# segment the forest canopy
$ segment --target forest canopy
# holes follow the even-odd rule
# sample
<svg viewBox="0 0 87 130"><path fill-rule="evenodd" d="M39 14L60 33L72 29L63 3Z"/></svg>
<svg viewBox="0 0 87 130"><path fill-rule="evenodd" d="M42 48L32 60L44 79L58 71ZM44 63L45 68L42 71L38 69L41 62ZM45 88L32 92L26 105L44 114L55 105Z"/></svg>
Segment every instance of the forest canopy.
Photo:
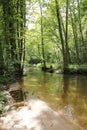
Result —
<svg viewBox="0 0 87 130"><path fill-rule="evenodd" d="M0 74L1 80L0 82L3 82L2 78L6 77L5 82L10 79L16 78L22 76L23 74L24 65L31 63L35 63L36 64L40 63L42 67L46 68L47 66L60 67L66 72L70 65L82 65L82 66L86 65L87 61L87 0L7 0L1 0L0 3L0 57Z"/></svg>

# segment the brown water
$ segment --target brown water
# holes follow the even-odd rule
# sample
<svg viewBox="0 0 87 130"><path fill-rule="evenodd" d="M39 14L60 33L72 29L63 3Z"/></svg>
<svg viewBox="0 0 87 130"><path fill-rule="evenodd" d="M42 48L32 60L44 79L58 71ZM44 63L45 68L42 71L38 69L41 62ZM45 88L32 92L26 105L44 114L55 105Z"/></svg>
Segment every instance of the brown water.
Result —
<svg viewBox="0 0 87 130"><path fill-rule="evenodd" d="M39 97L42 100L48 103L49 106L58 112L60 110L62 110L63 114L69 119L80 125L85 130L87 130L87 78L86 76L76 75L72 75L54 74L46 73L39 71L31 71L33 72L29 72L29 75L23 78L19 83L20 85L23 89L23 91L34 92L34 95Z"/></svg>

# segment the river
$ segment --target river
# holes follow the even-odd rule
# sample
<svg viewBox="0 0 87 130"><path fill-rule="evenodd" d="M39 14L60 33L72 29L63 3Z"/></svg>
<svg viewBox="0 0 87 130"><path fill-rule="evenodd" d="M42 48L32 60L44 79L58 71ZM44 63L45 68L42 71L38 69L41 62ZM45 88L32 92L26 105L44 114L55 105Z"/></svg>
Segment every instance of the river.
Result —
<svg viewBox="0 0 87 130"><path fill-rule="evenodd" d="M65 117L78 124L85 130L87 129L87 76L81 75L67 75L51 73L45 73L41 71L35 70L31 70L28 75L24 77L23 78L23 79L19 81L19 83L21 86L23 91L26 91L30 93L33 92L35 96L36 96L47 103L50 107L54 110L58 112L58 111L62 110L63 113Z"/></svg>

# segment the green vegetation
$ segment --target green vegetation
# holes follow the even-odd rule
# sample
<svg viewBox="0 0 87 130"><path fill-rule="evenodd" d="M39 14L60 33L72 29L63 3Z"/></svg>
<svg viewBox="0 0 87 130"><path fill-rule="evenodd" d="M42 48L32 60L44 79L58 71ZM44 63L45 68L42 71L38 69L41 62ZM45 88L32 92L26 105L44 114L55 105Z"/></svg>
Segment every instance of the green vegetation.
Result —
<svg viewBox="0 0 87 130"><path fill-rule="evenodd" d="M87 74L87 64L81 65L76 65L78 64L74 65L70 65L68 68L68 73L73 74Z"/></svg>
<svg viewBox="0 0 87 130"><path fill-rule="evenodd" d="M86 2L85 0L83 1L79 0L77 1L73 0L69 1L69 0L64 1L60 0L61 1L55 0L51 0L47 2L45 1L36 1L36 2L33 0L34 1L28 3L27 5L27 9L29 10L29 22L27 23L29 28L26 31L26 49L27 47L26 54L26 61L30 61L32 59L41 59L42 63L41 66L47 67L52 65L53 67L55 66L56 68L63 69L65 73L69 73L67 71L69 70L74 72L74 67L75 65L79 66L80 64L81 68L79 67L78 69L85 72L87 70L82 68L85 63L86 65L87 61L87 52L86 54L87 48L87 39L86 35L87 31L87 26L86 28L87 21L86 17L87 13L87 7L85 6ZM73 66L73 70L69 69L68 65ZM28 9L31 7L31 10Z"/></svg>
<svg viewBox="0 0 87 130"><path fill-rule="evenodd" d="M2 93L4 92L0 92L0 113L1 115L4 111L4 105L2 104L6 103L7 100L4 94Z"/></svg>
<svg viewBox="0 0 87 130"><path fill-rule="evenodd" d="M2 104L0 104L0 113L1 115L4 110L4 108Z"/></svg>
<svg viewBox="0 0 87 130"><path fill-rule="evenodd" d="M9 0L8 2L1 0L0 3L0 58L0 83L2 84L6 84L11 81L21 77L22 75L23 77L24 64L26 68L29 64L34 65L41 68L44 70L51 67L51 66L55 69L62 69L64 73L86 73L87 71L87 65L85 65L87 62L87 7L87 1L85 0L31 0Z"/></svg>
<svg viewBox="0 0 87 130"><path fill-rule="evenodd" d="M24 15L25 17L25 2L24 0L20 1L15 1L9 0L8 2L4 1L0 1L0 18L1 16L0 23L0 83L4 83L4 81L6 82L12 79L19 77L23 75L23 70L25 53L24 49L25 47L24 36L25 20Z"/></svg>
<svg viewBox="0 0 87 130"><path fill-rule="evenodd" d="M0 93L0 102L6 102L7 100L3 93L1 91Z"/></svg>

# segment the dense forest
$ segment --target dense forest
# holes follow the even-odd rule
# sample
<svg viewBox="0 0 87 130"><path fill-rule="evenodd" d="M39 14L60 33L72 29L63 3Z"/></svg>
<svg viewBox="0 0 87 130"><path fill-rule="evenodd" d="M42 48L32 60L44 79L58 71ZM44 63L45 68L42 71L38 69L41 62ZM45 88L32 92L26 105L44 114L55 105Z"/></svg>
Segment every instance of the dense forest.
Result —
<svg viewBox="0 0 87 130"><path fill-rule="evenodd" d="M81 71L87 72L87 65L86 67L87 59L87 1L85 0L7 0L4 1L2 0L0 2L0 58L0 81L1 83L5 83L9 80L11 80L15 78L21 77L23 74L24 67L28 66L30 64L37 64L38 67L42 67L44 69L51 67L55 69L62 69L64 73L68 73L69 68L71 72L74 67L74 71L81 70L77 72L83 72Z"/></svg>
<svg viewBox="0 0 87 130"><path fill-rule="evenodd" d="M74 126L75 124L77 128L80 124L85 130L87 129L87 0L0 0L0 130L26 130L34 130L38 129L43 130L77 130ZM61 115L67 117L68 121L61 120ZM72 120L76 119L74 123L68 123ZM71 128L71 124L73 125Z"/></svg>

